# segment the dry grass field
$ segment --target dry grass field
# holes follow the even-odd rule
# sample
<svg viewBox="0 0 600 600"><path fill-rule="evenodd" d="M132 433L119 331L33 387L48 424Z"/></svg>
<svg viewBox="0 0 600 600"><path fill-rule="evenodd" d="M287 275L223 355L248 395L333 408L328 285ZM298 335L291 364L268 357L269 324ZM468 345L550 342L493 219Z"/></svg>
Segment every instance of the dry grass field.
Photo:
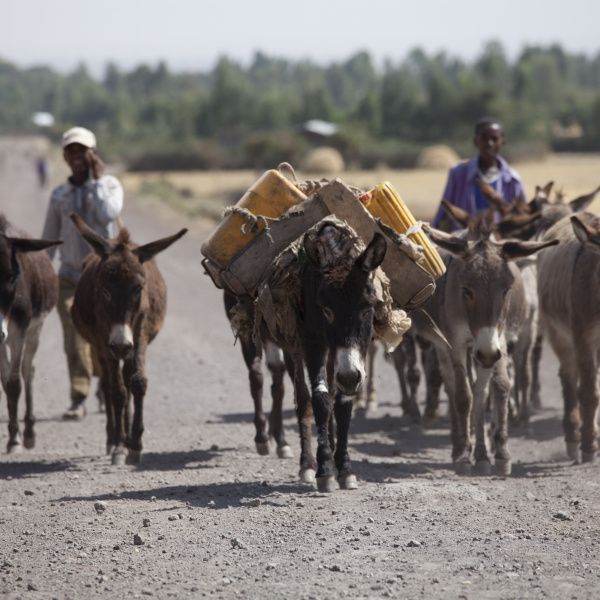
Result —
<svg viewBox="0 0 600 600"><path fill-rule="evenodd" d="M237 171L179 172L153 173L123 173L120 177L127 193L137 196L156 196L192 216L202 216L218 219L223 206L234 204L262 173L250 170ZM367 190L388 179L400 194L416 218L423 220L431 219L438 204L445 184L447 174L445 170L390 170L383 169L370 171L349 171L327 175L328 180L339 176L346 184ZM556 188L563 189L570 198L590 191L600 185L600 154L553 154L542 161L517 163L513 165L520 172L528 194L532 195L536 185L543 185L554 180ZM322 175L297 172L297 180L320 179ZM591 211L600 212L600 197L591 206Z"/></svg>

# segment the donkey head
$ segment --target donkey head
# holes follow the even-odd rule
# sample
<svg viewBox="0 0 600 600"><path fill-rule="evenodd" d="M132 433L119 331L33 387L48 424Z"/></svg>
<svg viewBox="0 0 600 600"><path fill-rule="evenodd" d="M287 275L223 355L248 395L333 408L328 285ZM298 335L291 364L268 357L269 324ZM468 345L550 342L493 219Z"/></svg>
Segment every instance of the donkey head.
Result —
<svg viewBox="0 0 600 600"><path fill-rule="evenodd" d="M18 292L18 282L21 272L21 268L18 259L18 254L40 251L63 242L37 239L8 237L5 233L8 223L0 217L0 344L5 342L8 335L8 321L10 312Z"/></svg>
<svg viewBox="0 0 600 600"><path fill-rule="evenodd" d="M338 389L345 395L354 395L359 391L366 377L365 362L366 353L373 336L373 326L374 310L377 300L373 278L373 273L384 259L387 247L384 237L376 232L368 247L362 251L357 237L345 229L327 225L318 232L310 231L304 237L304 249L316 276L305 280L313 290L305 290L305 296L314 299L312 319L307 319L307 326L326 338L330 357L333 361L333 376Z"/></svg>
<svg viewBox="0 0 600 600"><path fill-rule="evenodd" d="M460 299L473 341L473 357L484 368L491 368L501 355L508 309L522 313L524 318L525 300L522 281L518 269L509 263L515 260L532 254L550 245L555 245L558 241L540 242L505 241L498 243L489 240L489 232L481 227L478 239L453 236L430 229L429 233L434 242L461 260L455 273L457 278L448 280L447 285L454 285L460 288Z"/></svg>
<svg viewBox="0 0 600 600"><path fill-rule="evenodd" d="M148 309L147 274L144 264L184 235L188 229L183 229L175 235L140 246L133 243L126 229L122 229L114 240L107 240L91 229L78 215L71 213L70 218L75 224L85 240L92 248L99 260L97 271L96 292L96 309L98 320L104 324L108 331L107 343L113 356L118 359L124 359L130 356L134 345L134 332L139 328L139 324Z"/></svg>

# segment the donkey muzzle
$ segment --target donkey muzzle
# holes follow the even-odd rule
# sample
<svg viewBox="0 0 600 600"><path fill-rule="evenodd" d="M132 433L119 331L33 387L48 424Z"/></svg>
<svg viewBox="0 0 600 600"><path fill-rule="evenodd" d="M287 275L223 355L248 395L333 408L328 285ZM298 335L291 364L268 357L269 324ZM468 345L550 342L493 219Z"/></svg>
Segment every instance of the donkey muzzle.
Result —
<svg viewBox="0 0 600 600"><path fill-rule="evenodd" d="M126 359L131 353L133 349L133 334L129 325L117 325L112 328L109 338L109 348L114 357L119 360Z"/></svg>

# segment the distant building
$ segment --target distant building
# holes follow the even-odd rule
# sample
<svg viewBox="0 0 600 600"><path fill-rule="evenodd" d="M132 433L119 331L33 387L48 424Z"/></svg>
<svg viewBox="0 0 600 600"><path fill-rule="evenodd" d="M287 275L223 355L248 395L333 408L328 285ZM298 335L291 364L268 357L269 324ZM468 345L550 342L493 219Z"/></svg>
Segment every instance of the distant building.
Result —
<svg viewBox="0 0 600 600"><path fill-rule="evenodd" d="M40 127L51 127L55 121L54 117L51 113L47 112L34 112L31 118L34 124Z"/></svg>

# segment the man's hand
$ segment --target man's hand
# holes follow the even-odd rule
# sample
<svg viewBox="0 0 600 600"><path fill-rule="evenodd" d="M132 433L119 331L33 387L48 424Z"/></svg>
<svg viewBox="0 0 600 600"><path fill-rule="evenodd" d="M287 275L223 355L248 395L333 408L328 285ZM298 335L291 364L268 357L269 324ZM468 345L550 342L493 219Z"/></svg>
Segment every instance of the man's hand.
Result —
<svg viewBox="0 0 600 600"><path fill-rule="evenodd" d="M98 155L93 149L89 149L86 156L91 173L94 179L99 179L102 175L104 171L104 164Z"/></svg>

